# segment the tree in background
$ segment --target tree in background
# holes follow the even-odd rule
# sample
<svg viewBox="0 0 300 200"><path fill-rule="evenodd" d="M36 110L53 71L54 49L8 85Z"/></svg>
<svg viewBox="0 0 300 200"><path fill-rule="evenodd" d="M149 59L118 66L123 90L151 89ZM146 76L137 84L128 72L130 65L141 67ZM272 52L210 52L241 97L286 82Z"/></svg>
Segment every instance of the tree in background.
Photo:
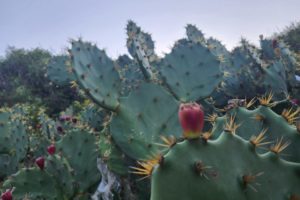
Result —
<svg viewBox="0 0 300 200"><path fill-rule="evenodd" d="M278 34L277 35L283 39L290 47L290 49L299 54L300 52L300 22L296 22L298 23L293 23L287 27L286 26L285 30Z"/></svg>
<svg viewBox="0 0 300 200"><path fill-rule="evenodd" d="M11 106L17 103L28 103L46 106L48 115L58 114L57 113L63 110L71 104L75 100L79 100L80 98L76 90L71 88L69 85L65 86L58 86L50 84L50 81L45 77L46 71L46 67L52 56L49 51L38 48L31 50L17 49L13 47L8 47L5 57L0 60L0 102L1 106L6 105Z"/></svg>

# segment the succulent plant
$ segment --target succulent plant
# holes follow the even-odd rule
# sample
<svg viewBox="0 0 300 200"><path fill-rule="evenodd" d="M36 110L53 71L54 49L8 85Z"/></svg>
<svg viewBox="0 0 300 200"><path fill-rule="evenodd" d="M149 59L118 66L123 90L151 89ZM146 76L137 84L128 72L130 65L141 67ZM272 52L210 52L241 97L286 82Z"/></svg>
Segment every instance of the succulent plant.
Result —
<svg viewBox="0 0 300 200"><path fill-rule="evenodd" d="M154 152L159 148L153 144L159 141L160 135L167 135L170 133L179 136L180 130L175 114L180 101L194 101L206 98L216 89L222 78L222 74L220 68L220 63L217 58L206 46L183 39L178 41L175 45L171 53L167 54L164 58L157 60L151 66L158 74L155 79L151 79L151 82L146 82L149 77L145 76L137 86L130 91L129 95L122 96L123 87L121 79L126 78L118 68L114 67L119 63L110 59L103 50L99 50L96 46L86 42L78 41L72 41L71 55L73 70L79 84L94 101L100 106L113 112L114 114L110 124L110 132L115 142L126 154L135 159L144 158L148 156L149 152ZM138 34L144 34L135 25L130 22L129 41L135 36L139 38ZM128 50L136 56L140 49L134 48ZM156 111L163 107L166 110L162 113ZM146 66L140 65L140 69Z"/></svg>
<svg viewBox="0 0 300 200"><path fill-rule="evenodd" d="M74 76L70 70L71 69L68 57L69 56L63 55L59 56L56 56L51 59L50 62L47 67L47 72L46 76L50 79L51 82L57 85L67 85L71 83L74 79Z"/></svg>
<svg viewBox="0 0 300 200"><path fill-rule="evenodd" d="M9 175L18 171L19 162L23 160L26 156L28 147L28 143L29 139L23 122L19 115L13 114L11 109L7 108L2 108L0 111L0 153L0 178L3 178Z"/></svg>
<svg viewBox="0 0 300 200"><path fill-rule="evenodd" d="M254 110L248 111L244 108L237 107L231 110L224 116L227 120L220 126L220 119L215 116L209 116L210 121L214 123L215 127L213 133L205 132L197 137L188 137L183 141L177 141L173 138L163 138L164 144L166 150L155 155L150 159L138 162L141 167L133 167L134 173L146 176L147 177L151 176L151 200L185 199L189 200L196 199L296 199L300 196L300 190L297 186L300 182L300 165L298 156L300 135L294 126L288 124L294 122L295 114L290 111L285 111L282 117L278 115L265 105L271 106L269 98L259 99L263 105ZM183 130L188 126L201 126L204 120L186 120L185 123L181 123ZM185 119L195 119L195 112L185 112ZM291 143L283 142L283 135L289 138ZM270 145L269 138L279 138L274 143ZM293 162L284 159L283 151L288 153L287 159ZM274 184L277 189L273 190ZM266 149L261 149L264 145ZM183 111L180 108L179 113ZM295 147L289 148L289 145ZM266 134L267 130L271 131Z"/></svg>
<svg viewBox="0 0 300 200"><path fill-rule="evenodd" d="M13 109L2 109L0 115L0 179L12 174L4 183L2 189L2 199L9 198L20 199L88 199L101 178L97 165L100 156L107 170L116 174L120 181L130 188L133 184L128 182L132 177L128 173L129 166L137 159L140 167L131 167L132 172L140 175L151 176L151 200L189 199L298 199L300 194L299 188L300 178L299 124L295 124L300 112L297 103L292 103L287 96L289 91L293 98L298 98L298 90L299 82L295 76L297 63L286 45L278 39L265 39L261 36L261 47L257 48L245 40L241 40L241 45L230 52L221 42L213 38L206 39L203 33L193 25L187 25L186 30L187 38L176 41L170 52L160 58L155 52L155 46L150 34L146 33L131 20L127 26L127 46L130 56L123 55L114 60L92 43L75 40L71 41L70 58L59 56L54 58L47 69L49 78L58 85L69 84L72 80L72 86L78 85L94 103L86 103L78 112L70 113L71 108L61 115L57 122L46 116L42 109L34 111L34 116L24 120L30 111L17 106ZM259 106L250 98L273 91L272 95L258 98ZM30 163L27 158L38 158ZM210 123L204 123L204 114ZM138 197L147 198L144 193ZM109 178L105 174L104 183ZM110 197L114 192L107 191ZM225 108L217 109L215 105ZM114 198L121 198L119 194Z"/></svg>

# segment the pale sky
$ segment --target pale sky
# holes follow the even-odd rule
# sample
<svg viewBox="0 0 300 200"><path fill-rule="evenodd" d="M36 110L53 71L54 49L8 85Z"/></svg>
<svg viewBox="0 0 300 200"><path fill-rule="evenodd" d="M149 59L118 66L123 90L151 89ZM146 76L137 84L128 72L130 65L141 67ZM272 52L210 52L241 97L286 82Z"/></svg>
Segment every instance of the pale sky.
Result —
<svg viewBox="0 0 300 200"><path fill-rule="evenodd" d="M36 47L45 48L56 54L62 52L69 44L67 40L81 36L83 40L97 43L99 48L105 48L110 56L114 57L127 52L126 46L126 33L125 29L127 20L132 19L145 31L151 33L156 45L156 53L168 52L176 40L185 37L185 24L190 23L195 25L204 32L207 37L212 36L220 40L229 48L235 47L242 36L256 44L260 34L267 36L282 30L290 23L300 21L300 0L211 0L207 1L201 0L148 0L112 0L108 1L96 0L0 0L0 56L5 55L5 50L9 45L28 49Z"/></svg>

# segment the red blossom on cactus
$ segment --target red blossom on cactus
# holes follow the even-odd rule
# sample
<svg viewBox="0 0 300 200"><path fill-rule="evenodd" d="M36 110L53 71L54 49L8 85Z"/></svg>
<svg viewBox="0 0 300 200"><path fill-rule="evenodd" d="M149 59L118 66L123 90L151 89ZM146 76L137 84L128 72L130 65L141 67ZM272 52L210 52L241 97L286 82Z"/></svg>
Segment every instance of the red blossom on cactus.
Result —
<svg viewBox="0 0 300 200"><path fill-rule="evenodd" d="M13 190L9 189L7 190L1 194L1 199L4 200L12 200L13 199L12 195L12 191Z"/></svg>
<svg viewBox="0 0 300 200"><path fill-rule="evenodd" d="M55 145L53 144L51 144L51 145L47 147L47 152L51 155L53 155L55 153L56 149Z"/></svg>
<svg viewBox="0 0 300 200"><path fill-rule="evenodd" d="M195 138L200 137L204 124L204 112L202 106L196 103L183 103L180 105L179 112L179 119L183 130L183 134L185 138Z"/></svg>
<svg viewBox="0 0 300 200"><path fill-rule="evenodd" d="M42 170L44 169L45 165L45 161L44 157L40 156L42 157L38 157L35 161L36 165Z"/></svg>

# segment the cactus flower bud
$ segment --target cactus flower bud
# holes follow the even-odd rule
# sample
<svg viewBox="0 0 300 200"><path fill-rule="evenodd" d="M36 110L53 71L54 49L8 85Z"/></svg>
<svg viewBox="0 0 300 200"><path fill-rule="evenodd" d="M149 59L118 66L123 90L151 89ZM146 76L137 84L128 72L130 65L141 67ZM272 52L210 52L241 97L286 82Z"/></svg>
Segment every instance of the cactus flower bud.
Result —
<svg viewBox="0 0 300 200"><path fill-rule="evenodd" d="M51 155L53 155L55 153L56 149L55 145L53 144L51 144L51 145L47 147L47 152Z"/></svg>
<svg viewBox="0 0 300 200"><path fill-rule="evenodd" d="M12 190L8 190L10 189L7 190L1 194L1 199L4 200L12 200L13 199L12 194Z"/></svg>
<svg viewBox="0 0 300 200"><path fill-rule="evenodd" d="M179 118L183 131L183 136L186 138L191 138L189 139L200 137L204 124L204 112L202 106L196 103L188 103L184 104L181 104L179 110Z"/></svg>
<svg viewBox="0 0 300 200"><path fill-rule="evenodd" d="M45 161L44 157L40 156L42 157L38 157L35 161L35 162L40 169L43 170L45 165Z"/></svg>
<svg viewBox="0 0 300 200"><path fill-rule="evenodd" d="M62 126L57 126L57 128L56 128L59 133L62 133L63 131L63 130Z"/></svg>

